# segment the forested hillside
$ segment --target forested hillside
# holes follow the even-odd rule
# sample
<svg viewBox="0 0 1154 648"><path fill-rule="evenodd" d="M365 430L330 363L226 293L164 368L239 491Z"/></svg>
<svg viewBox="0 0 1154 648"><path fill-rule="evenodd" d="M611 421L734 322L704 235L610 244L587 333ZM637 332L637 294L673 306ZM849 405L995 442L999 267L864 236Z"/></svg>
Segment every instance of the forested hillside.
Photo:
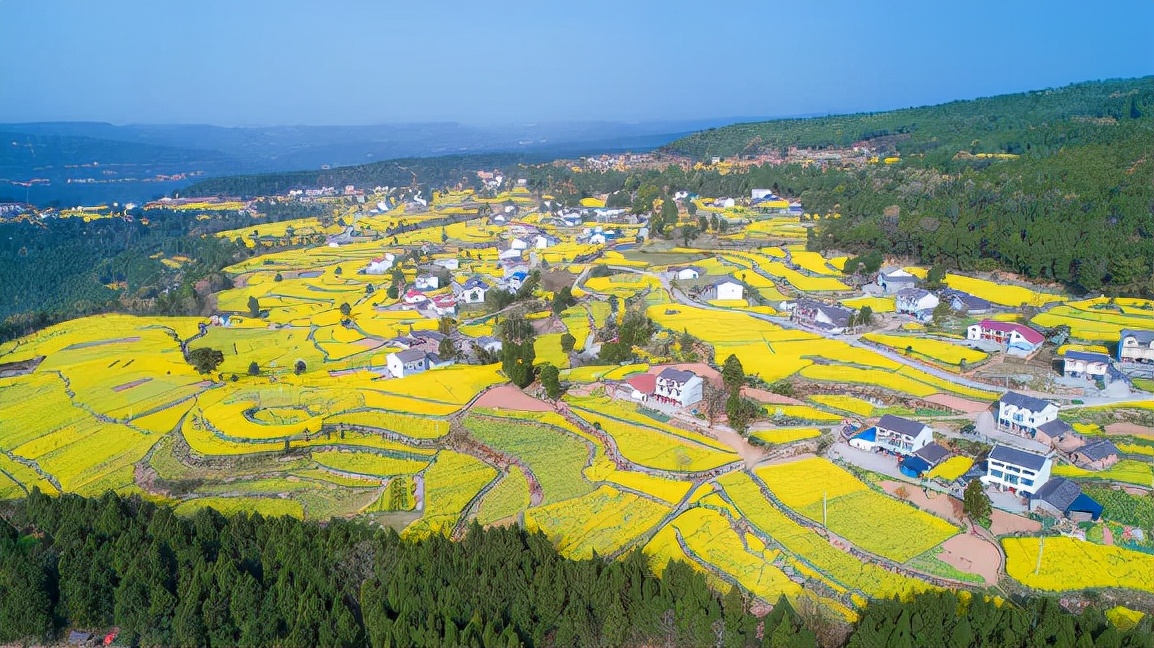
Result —
<svg viewBox="0 0 1154 648"><path fill-rule="evenodd" d="M952 102L938 105L882 112L737 124L699 132L669 144L666 150L699 158L710 156L728 157L793 146L804 148L850 147L856 142L886 138L893 139L894 149L904 155L925 154L929 164L938 164L950 159L959 151L1049 154L1068 144L1083 144L1080 132L1070 132L1060 124L1073 120L1080 124L1090 120L1122 120L1134 118L1143 105L1149 106L1154 89L1154 76L1139 79L1099 81L1075 84L1066 87Z"/></svg>
<svg viewBox="0 0 1154 648"><path fill-rule="evenodd" d="M752 646L795 647L826 646L928 648L983 646L1067 646L1149 648L1154 644L1149 618L1125 632L1113 626L1094 606L1075 617L1048 599L1007 605L947 592L924 594L906 602L878 601L868 605L855 629L812 611L799 614L782 600L761 620L750 613L749 600L736 587L723 594L710 589L704 576L681 563L668 563L659 579L639 552L617 561L564 559L545 536L516 528L472 529L460 543L437 536L417 541L359 523L334 520L323 526L286 517L222 516L207 508L190 518L177 517L167 508L109 493L96 500L67 495L52 498L35 491L26 499L11 503L0 518L0 642L47 640L67 626L101 630L116 626L125 645L233 646L238 645L325 646Z"/></svg>
<svg viewBox="0 0 1154 648"><path fill-rule="evenodd" d="M1002 268L1031 278L1061 282L1077 292L1104 291L1113 294L1152 295L1154 286L1154 76L1136 80L1086 83L1066 88L878 114L744 124L702 132L669 145L668 150L697 156L750 154L791 146L847 146L870 137L880 156L893 155L896 163L809 165L796 164L749 166L724 174L708 168L688 171L675 167L628 176L620 172L571 174L552 166L535 170L568 197L628 189L634 197L641 190L665 196L682 189L708 196L748 196L751 188L765 187L803 202L806 212L822 215L809 244L814 249L858 253L874 249L963 270Z"/></svg>

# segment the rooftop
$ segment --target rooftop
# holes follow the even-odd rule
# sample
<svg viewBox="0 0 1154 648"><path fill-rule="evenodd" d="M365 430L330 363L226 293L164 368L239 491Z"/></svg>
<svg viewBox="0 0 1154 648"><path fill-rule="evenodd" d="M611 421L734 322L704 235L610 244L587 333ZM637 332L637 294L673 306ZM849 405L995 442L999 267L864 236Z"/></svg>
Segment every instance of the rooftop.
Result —
<svg viewBox="0 0 1154 648"><path fill-rule="evenodd" d="M926 426L925 424L898 416L887 414L882 416L878 422L876 427L900 433L912 437L918 436Z"/></svg>
<svg viewBox="0 0 1154 648"><path fill-rule="evenodd" d="M931 467L935 466L951 454L950 450L935 442L927 445L916 451L914 454L926 461Z"/></svg>
<svg viewBox="0 0 1154 648"><path fill-rule="evenodd" d="M697 375L693 371L682 370L672 367L668 367L661 371L657 376L658 378L683 383L687 382Z"/></svg>
<svg viewBox="0 0 1154 648"><path fill-rule="evenodd" d="M1005 445L996 445L991 451L989 455L990 460L998 461L1036 471L1041 469L1045 464L1048 459L1046 456L1013 448Z"/></svg>
<svg viewBox="0 0 1154 648"><path fill-rule="evenodd" d="M1082 493L1081 488L1078 484L1066 478L1057 477L1048 481L1035 493L1034 498L1047 502L1059 511L1065 512Z"/></svg>
<svg viewBox="0 0 1154 648"><path fill-rule="evenodd" d="M1021 409L1026 409L1032 412L1040 412L1053 404L1048 401L1015 392L1007 392L1000 397L999 402L1009 404Z"/></svg>
<svg viewBox="0 0 1154 648"><path fill-rule="evenodd" d="M1089 443L1076 451L1077 453L1082 455L1091 461L1097 461L1119 453L1118 448L1109 440L1102 439Z"/></svg>
<svg viewBox="0 0 1154 648"><path fill-rule="evenodd" d="M1044 336L1037 331L1025 325L1013 322L1004 322L995 320L985 319L980 322L981 329L1008 333L1011 332L1018 332L1025 339L1032 344L1039 344L1044 340Z"/></svg>

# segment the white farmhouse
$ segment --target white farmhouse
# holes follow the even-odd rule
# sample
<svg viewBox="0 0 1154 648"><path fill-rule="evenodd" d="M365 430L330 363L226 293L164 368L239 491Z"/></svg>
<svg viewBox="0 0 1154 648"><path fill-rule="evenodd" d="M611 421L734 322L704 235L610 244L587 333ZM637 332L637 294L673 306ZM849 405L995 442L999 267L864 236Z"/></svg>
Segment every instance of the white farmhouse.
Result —
<svg viewBox="0 0 1154 648"><path fill-rule="evenodd" d="M1122 362L1154 362L1154 330L1143 330L1121 329L1118 347L1118 360Z"/></svg>
<svg viewBox="0 0 1154 648"><path fill-rule="evenodd" d="M938 297L927 291L919 288L911 287L900 290L896 295L896 309L898 313L913 315L919 319L928 320L932 315L933 310L939 305L940 301Z"/></svg>
<svg viewBox="0 0 1154 648"><path fill-rule="evenodd" d="M1035 351L1041 346L1045 339L1042 334L1027 326L1013 322L1005 322L987 319L967 327L967 339L973 341L989 341L1004 346L1007 355L1027 356Z"/></svg>
<svg viewBox="0 0 1154 648"><path fill-rule="evenodd" d="M907 288L915 287L917 283L917 278L907 271L899 267L891 266L887 266L882 268L878 273L876 280L877 285L882 288L885 293L890 294L895 294Z"/></svg>
<svg viewBox="0 0 1154 648"><path fill-rule="evenodd" d="M875 446L894 453L905 455L911 454L930 444L933 440L932 428L928 425L902 417L887 414L882 417L875 426Z"/></svg>
<svg viewBox="0 0 1154 648"><path fill-rule="evenodd" d="M983 483L996 486L1000 490L1006 490L1028 497L1037 492L1050 478L1052 463L1051 457L997 444L991 451L987 460L987 475L981 478Z"/></svg>
<svg viewBox="0 0 1154 648"><path fill-rule="evenodd" d="M1058 406L1048 401L1014 392L1007 392L998 400L996 423L998 429L1031 438L1037 437L1038 428L1058 418Z"/></svg>
<svg viewBox="0 0 1154 648"><path fill-rule="evenodd" d="M436 290L439 286L439 278L435 275L427 274L417 275L414 281L414 287L419 290Z"/></svg>
<svg viewBox="0 0 1154 648"><path fill-rule="evenodd" d="M1109 372L1111 357L1103 353L1094 352L1076 351L1070 350L1063 355L1063 376L1071 378L1101 379L1105 380Z"/></svg>
<svg viewBox="0 0 1154 648"><path fill-rule="evenodd" d="M694 266L670 266L667 271L668 276L672 279L681 280L697 280L704 272L700 267Z"/></svg>
<svg viewBox="0 0 1154 648"><path fill-rule="evenodd" d="M401 378L426 371L430 368L429 353L419 349L408 349L388 354L386 362L390 374L396 378Z"/></svg>
<svg viewBox="0 0 1154 648"><path fill-rule="evenodd" d="M452 289L455 296L466 304L483 303L487 292L491 287L481 279L473 276L462 284L454 283Z"/></svg>
<svg viewBox="0 0 1154 648"><path fill-rule="evenodd" d="M726 278L718 281L706 287L702 292L702 297L708 300L738 300L743 299L743 293L744 289L743 285L731 279Z"/></svg>
<svg viewBox="0 0 1154 648"><path fill-rule="evenodd" d="M433 261L433 265L439 266L451 271L455 271L459 269L460 261L456 258L445 258L441 259L437 259Z"/></svg>
<svg viewBox="0 0 1154 648"><path fill-rule="evenodd" d="M375 275L382 275L388 273L391 269L395 260L395 254L388 253L382 256L372 259L364 270L364 274Z"/></svg>
<svg viewBox="0 0 1154 648"><path fill-rule="evenodd" d="M703 389L703 380L693 372L669 367L658 373L654 388L654 398L661 402L687 407L701 400Z"/></svg>
<svg viewBox="0 0 1154 648"><path fill-rule="evenodd" d="M527 249L529 245L527 241L519 237L515 237L509 241L509 248L515 250L521 251Z"/></svg>

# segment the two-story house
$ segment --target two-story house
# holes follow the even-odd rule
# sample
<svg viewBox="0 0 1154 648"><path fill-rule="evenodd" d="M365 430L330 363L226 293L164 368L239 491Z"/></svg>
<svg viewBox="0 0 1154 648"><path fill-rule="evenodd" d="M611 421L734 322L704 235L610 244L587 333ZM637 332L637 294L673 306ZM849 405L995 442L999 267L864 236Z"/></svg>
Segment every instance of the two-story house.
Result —
<svg viewBox="0 0 1154 648"><path fill-rule="evenodd" d="M901 314L913 315L920 320L930 320L933 310L939 305L940 301L936 295L919 288L911 287L900 290L896 295L896 311Z"/></svg>
<svg viewBox="0 0 1154 648"><path fill-rule="evenodd" d="M1012 322L1005 322L987 319L967 327L967 339L973 341L988 341L1003 346L1007 355L1025 356L1037 350L1042 344L1045 338L1041 333L1025 325Z"/></svg>
<svg viewBox="0 0 1154 648"><path fill-rule="evenodd" d="M1049 480L1053 461L1048 456L1018 449L1003 445L995 445L987 459L987 473L982 482L995 486L1000 490L1007 490L1028 497L1034 494Z"/></svg>
<svg viewBox="0 0 1154 648"><path fill-rule="evenodd" d="M1063 376L1069 378L1106 379L1110 366L1111 357L1104 353L1069 350L1063 356Z"/></svg>
<svg viewBox="0 0 1154 648"><path fill-rule="evenodd" d="M1038 428L1049 422L1057 420L1058 414L1058 406L1048 401L1014 392L1006 392L997 403L996 425L998 429L1033 439L1037 434Z"/></svg>
<svg viewBox="0 0 1154 648"><path fill-rule="evenodd" d="M875 426L875 447L883 449L896 454L908 455L913 453L933 442L933 435L932 428L926 424L901 417L887 414L882 416Z"/></svg>
<svg viewBox="0 0 1154 648"><path fill-rule="evenodd" d="M668 367L658 374L654 385L653 398L661 402L687 407L701 400L703 391L703 380L692 371L684 370Z"/></svg>
<svg viewBox="0 0 1154 648"><path fill-rule="evenodd" d="M915 276L899 267L892 266L888 266L879 270L876 280L877 285L882 288L885 293L890 294L895 294L907 288L916 287L918 280Z"/></svg>
<svg viewBox="0 0 1154 648"><path fill-rule="evenodd" d="M1154 362L1154 330L1121 329L1117 355L1118 360L1122 362Z"/></svg>

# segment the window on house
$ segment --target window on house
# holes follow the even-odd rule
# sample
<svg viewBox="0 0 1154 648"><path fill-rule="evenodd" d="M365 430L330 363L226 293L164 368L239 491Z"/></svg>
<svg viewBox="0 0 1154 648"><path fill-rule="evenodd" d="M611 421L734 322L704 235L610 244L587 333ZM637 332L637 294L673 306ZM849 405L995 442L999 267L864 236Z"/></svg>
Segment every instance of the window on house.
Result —
<svg viewBox="0 0 1154 648"><path fill-rule="evenodd" d="M1004 478L1004 474L1002 471L998 470L993 470L991 469L989 474L993 477L1000 479Z"/></svg>

